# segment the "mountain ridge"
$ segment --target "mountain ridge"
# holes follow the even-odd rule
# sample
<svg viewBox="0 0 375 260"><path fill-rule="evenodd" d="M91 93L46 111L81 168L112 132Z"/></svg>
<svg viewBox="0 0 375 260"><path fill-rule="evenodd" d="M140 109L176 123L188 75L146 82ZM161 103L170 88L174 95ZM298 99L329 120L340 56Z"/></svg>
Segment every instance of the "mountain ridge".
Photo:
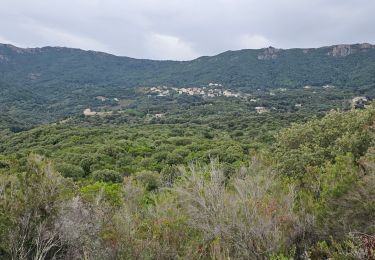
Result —
<svg viewBox="0 0 375 260"><path fill-rule="evenodd" d="M5 81L25 85L25 84L38 87L64 84L125 85L130 88L145 85L149 86L161 84L178 86L187 85L202 86L214 81L233 87L253 88L262 87L299 86L307 84L332 84L349 86L374 84L375 80L370 75L375 73L375 45L367 44L339 45L327 47L304 49L278 49L271 47L260 49L247 49L235 51L229 51L213 56L203 56L190 61L160 61L117 56L105 53L62 47L29 48L25 49L3 44L0 48L0 74ZM337 59L345 56L348 59Z"/></svg>
<svg viewBox="0 0 375 260"><path fill-rule="evenodd" d="M116 57L121 58L125 58L137 60L158 61L188 62L204 58L214 57L226 53L245 51L260 51L270 49L270 48L283 51L292 50L308 50L306 51L312 50L328 48L333 48L343 46L359 47L364 49L369 48L375 48L375 45L367 42L362 43L348 43L329 45L317 47L302 47L282 48L271 46L260 48L249 48L230 50L225 51L212 55L204 55L193 59L187 60L160 59L138 58L133 57L124 55L118 55L108 52L102 51L98 51L91 49L84 49L72 47L58 46L48 46L50 45L39 47L19 47L15 45L7 43L0 43L0 47L5 47L14 50L19 53L26 52L33 52L42 51L47 49L64 50L71 50L80 51L97 54L102 54Z"/></svg>
<svg viewBox="0 0 375 260"><path fill-rule="evenodd" d="M85 109L95 104L95 96L109 96L133 100L140 88L160 86L179 87L204 87L214 83L237 92L254 92L261 88L265 93L278 88L299 89L305 86L316 86L333 85L341 93L351 93L350 96L359 95L367 95L373 99L375 95L375 46L370 44L337 45L318 48L302 49L278 49L271 47L256 50L248 49L226 52L213 56L204 56L191 61L159 61L116 56L105 53L62 47L29 48L25 49L9 45L0 44L0 110L6 113L17 115L16 119L30 120L37 122L50 122L68 115L81 113ZM37 114L38 118L31 120Z"/></svg>

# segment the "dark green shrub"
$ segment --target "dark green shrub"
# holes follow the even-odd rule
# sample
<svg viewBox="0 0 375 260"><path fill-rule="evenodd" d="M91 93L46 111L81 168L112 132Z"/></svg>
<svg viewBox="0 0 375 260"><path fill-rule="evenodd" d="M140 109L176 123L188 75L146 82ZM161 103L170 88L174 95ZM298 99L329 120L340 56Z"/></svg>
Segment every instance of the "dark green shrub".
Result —
<svg viewBox="0 0 375 260"><path fill-rule="evenodd" d="M98 170L93 172L92 174L92 178L97 181L112 182L122 182L122 176L120 173L113 170L103 169L105 170Z"/></svg>
<svg viewBox="0 0 375 260"><path fill-rule="evenodd" d="M161 183L159 174L154 172L148 171L144 171L137 173L135 177L136 180L144 185L148 191L152 191L158 189Z"/></svg>
<svg viewBox="0 0 375 260"><path fill-rule="evenodd" d="M78 166L66 163L59 163L57 164L56 164L55 168L62 176L74 179L75 180L85 177L86 174L82 168Z"/></svg>

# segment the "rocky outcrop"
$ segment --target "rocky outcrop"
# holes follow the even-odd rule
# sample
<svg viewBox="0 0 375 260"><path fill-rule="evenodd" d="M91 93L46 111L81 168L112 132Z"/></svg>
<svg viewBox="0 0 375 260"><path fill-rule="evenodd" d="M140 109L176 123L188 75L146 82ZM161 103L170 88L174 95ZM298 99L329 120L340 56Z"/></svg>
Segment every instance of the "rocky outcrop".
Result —
<svg viewBox="0 0 375 260"><path fill-rule="evenodd" d="M0 44L0 53L2 49L5 50L9 50L13 52L18 54L33 53L37 53L41 52L42 48L23 48L17 47L11 44Z"/></svg>
<svg viewBox="0 0 375 260"><path fill-rule="evenodd" d="M360 44L352 44L354 45L346 44L336 45L331 47L332 49L327 54L334 57L345 57L358 52L366 52L371 49L375 48L375 45L374 45L367 43L362 43Z"/></svg>
<svg viewBox="0 0 375 260"><path fill-rule="evenodd" d="M332 51L328 52L328 55L335 57L345 57L349 55L354 53L355 51L355 49L350 45L342 44L344 45L339 45L333 46L333 47Z"/></svg>
<svg viewBox="0 0 375 260"><path fill-rule="evenodd" d="M364 96L357 96L359 97L354 97L351 102L352 103L352 107L355 109L362 109L366 108L366 107L369 103L370 99Z"/></svg>
<svg viewBox="0 0 375 260"><path fill-rule="evenodd" d="M361 43L363 44L359 44L359 48L362 49L370 49L375 47L375 46L368 43Z"/></svg>
<svg viewBox="0 0 375 260"><path fill-rule="evenodd" d="M264 49L263 53L260 53L257 58L259 59L257 60L267 60L276 59L278 56L279 49L277 49L271 46L265 49Z"/></svg>

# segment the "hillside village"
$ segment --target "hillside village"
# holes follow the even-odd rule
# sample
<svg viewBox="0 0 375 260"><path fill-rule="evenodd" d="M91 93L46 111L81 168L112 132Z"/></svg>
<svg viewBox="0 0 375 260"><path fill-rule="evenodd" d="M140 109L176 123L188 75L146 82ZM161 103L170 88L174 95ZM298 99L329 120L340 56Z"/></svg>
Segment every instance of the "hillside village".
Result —
<svg viewBox="0 0 375 260"><path fill-rule="evenodd" d="M239 98L248 97L251 95L238 92L235 92L231 90L224 88L222 84L214 83L209 83L208 86L202 87L182 87L182 88L163 86L158 86L149 88L145 88L144 93L150 95L155 95L160 97L174 95L174 94L181 95L201 96L205 98L222 97L232 97Z"/></svg>
<svg viewBox="0 0 375 260"><path fill-rule="evenodd" d="M283 87L270 90L258 89L252 94L226 89L222 84L216 83L210 83L206 86L202 87L171 87L163 85L162 86L148 87L141 88L141 93L150 97L172 97L178 95L198 96L205 99L221 97L228 98L237 98L244 99L255 104L259 104L258 106L252 107L257 114L269 113L278 109L274 107L261 106L260 103L264 98L264 94L274 97L288 91L288 89ZM348 100L350 103L352 108L361 109L368 105L369 99L366 97L358 96ZM337 88L336 86L328 84L320 86L314 86L308 85L301 87L305 91L311 91L311 93L316 94L320 91L328 91ZM93 111L89 108L86 108L83 112L84 116L102 116L111 115L113 111L101 112ZM121 99L117 97L96 96L95 99L102 102L114 102L114 104L120 104ZM302 108L305 104L297 102L297 103L291 105L298 109ZM158 118L164 116L164 114L153 115ZM258 94L263 92L263 94Z"/></svg>

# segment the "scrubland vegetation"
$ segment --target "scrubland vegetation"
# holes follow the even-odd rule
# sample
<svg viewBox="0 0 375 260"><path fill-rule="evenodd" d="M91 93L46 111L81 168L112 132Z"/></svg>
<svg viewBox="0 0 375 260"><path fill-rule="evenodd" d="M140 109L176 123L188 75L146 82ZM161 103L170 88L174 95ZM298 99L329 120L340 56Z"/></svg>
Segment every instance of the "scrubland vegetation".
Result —
<svg viewBox="0 0 375 260"><path fill-rule="evenodd" d="M47 126L17 134L8 134L2 138L0 165L0 257L6 259L290 259L364 259L373 257L375 225L375 205L374 131L375 107L341 112L332 111L322 118L318 118L280 130L271 144L255 149L214 133L206 143L201 135L198 144L194 140L199 134L188 129L179 129L180 133L173 137L165 128L153 129L154 135L136 129L120 128L109 129L104 133L102 129L78 129L67 126ZM150 146L133 146L143 142ZM44 132L48 133L49 139L44 137Z"/></svg>
<svg viewBox="0 0 375 260"><path fill-rule="evenodd" d="M275 260L298 259L374 259L375 239L375 149L374 134L375 106L368 103L374 95L375 47L369 44L342 45L312 49L279 50L274 48L225 52L219 55L184 62L140 60L69 48L54 48L26 49L0 44L0 249L0 259L270 259ZM199 94L203 88L222 88L228 95L211 95L214 90ZM359 107L353 100L362 102Z"/></svg>

